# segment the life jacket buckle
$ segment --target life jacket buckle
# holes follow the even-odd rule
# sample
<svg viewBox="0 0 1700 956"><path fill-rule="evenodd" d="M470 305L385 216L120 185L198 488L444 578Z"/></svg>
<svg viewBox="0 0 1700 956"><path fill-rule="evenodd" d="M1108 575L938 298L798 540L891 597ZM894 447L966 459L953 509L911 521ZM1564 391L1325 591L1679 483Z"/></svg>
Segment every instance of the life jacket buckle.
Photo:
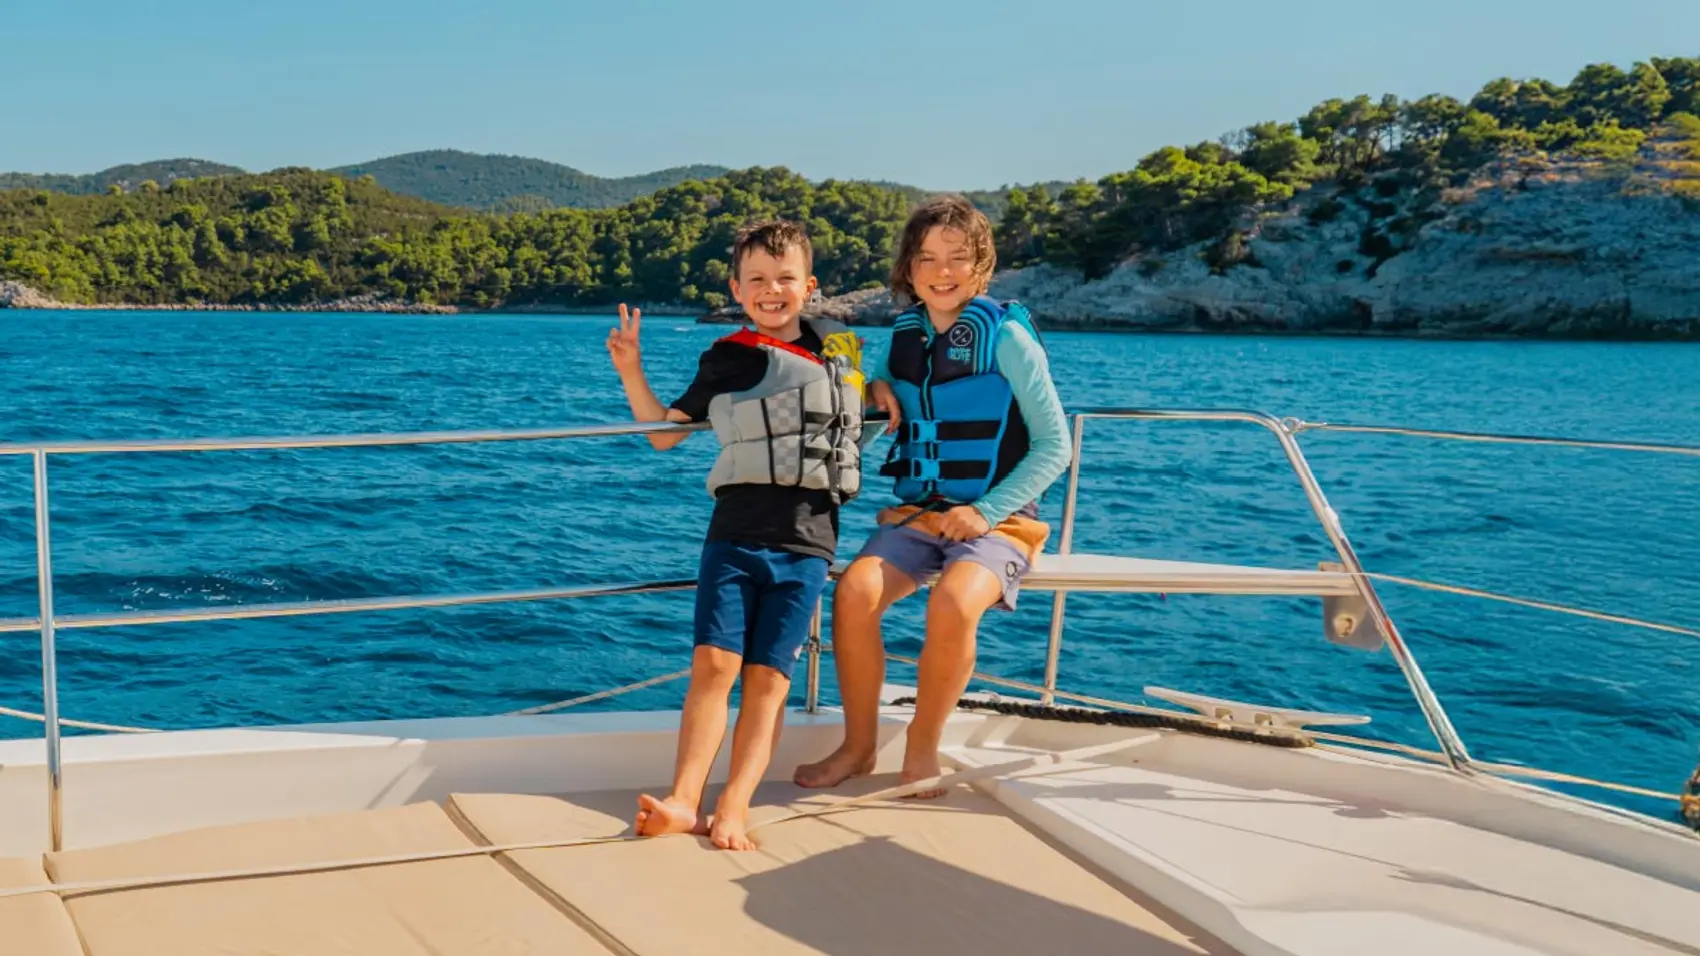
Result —
<svg viewBox="0 0 1700 956"><path fill-rule="evenodd" d="M909 466L909 478L921 481L937 481L940 477L940 462L935 457L930 459L912 458L907 459Z"/></svg>
<svg viewBox="0 0 1700 956"><path fill-rule="evenodd" d="M922 419L905 421L903 425L904 431L904 439L906 443L936 443L938 439L938 428L939 422L935 420Z"/></svg>

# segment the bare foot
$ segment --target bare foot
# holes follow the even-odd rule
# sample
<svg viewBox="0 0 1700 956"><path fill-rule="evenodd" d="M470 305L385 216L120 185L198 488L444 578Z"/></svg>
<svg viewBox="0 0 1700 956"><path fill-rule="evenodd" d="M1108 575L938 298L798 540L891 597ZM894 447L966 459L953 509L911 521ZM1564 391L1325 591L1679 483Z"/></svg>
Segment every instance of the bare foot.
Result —
<svg viewBox="0 0 1700 956"><path fill-rule="evenodd" d="M925 755L906 754L904 765L899 778L899 783L908 783L940 776L943 772L936 751ZM947 791L942 786L923 790L907 795L906 799L933 799L943 796Z"/></svg>
<svg viewBox="0 0 1700 956"><path fill-rule="evenodd" d="M709 836L712 842L717 848L740 851L754 850L756 846L747 833L747 816L742 812L729 813L724 811L718 811L714 814Z"/></svg>
<svg viewBox="0 0 1700 956"><path fill-rule="evenodd" d="M874 754L859 754L848 751L843 745L823 760L798 766L794 774L794 781L798 786L806 788L833 788L854 777L872 773L875 761Z"/></svg>
<svg viewBox="0 0 1700 956"><path fill-rule="evenodd" d="M707 834L708 830L695 806L677 800L671 795L663 801L646 794L641 794L638 799L640 808L635 818L635 830L641 836L649 837L679 833Z"/></svg>

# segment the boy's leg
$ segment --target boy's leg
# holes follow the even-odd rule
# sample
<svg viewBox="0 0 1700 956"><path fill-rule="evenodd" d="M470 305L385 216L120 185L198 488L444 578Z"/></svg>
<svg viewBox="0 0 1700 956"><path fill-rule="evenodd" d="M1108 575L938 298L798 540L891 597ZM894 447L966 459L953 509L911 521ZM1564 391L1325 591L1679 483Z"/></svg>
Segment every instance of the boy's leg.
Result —
<svg viewBox="0 0 1700 956"><path fill-rule="evenodd" d="M640 835L651 836L681 832L707 833L707 822L701 811L702 795L711 766L723 740L728 714L728 698L739 671L741 656L716 646L700 645L694 649L690 684L682 710L673 786L668 796L659 799L647 794L640 795L635 828Z"/></svg>
<svg viewBox="0 0 1700 956"><path fill-rule="evenodd" d="M844 715L844 737L839 747L824 759L798 767L793 780L802 787L836 787L845 780L871 771L877 747L878 704L885 673L885 657L881 626L883 615L892 604L916 591L919 582L938 572L944 554L937 540L908 528L881 528L870 540L836 585L832 614L834 658Z"/></svg>
<svg viewBox="0 0 1700 956"><path fill-rule="evenodd" d="M732 546L720 542L705 543L698 579L691 678L682 712L672 792L662 800L643 793L634 825L640 835L650 836L680 832L707 832L706 820L701 811L702 795L710 769L725 735L730 691L741 669L747 624L754 620L755 582Z"/></svg>
<svg viewBox="0 0 1700 956"><path fill-rule="evenodd" d="M791 683L788 677L766 665L752 664L743 668L739 716L734 729L729 779L716 804L710 834L713 843L722 849L745 850L755 848L747 834L749 808L755 792L765 774L777 742Z"/></svg>
<svg viewBox="0 0 1700 956"><path fill-rule="evenodd" d="M810 620L826 582L829 567L826 559L778 551L763 551L769 573L756 603L756 612L745 654L739 717L734 731L729 780L717 803L711 833L712 842L724 849L750 849L754 846L747 835L748 813L752 798L767 769L778 738L795 664L807 639Z"/></svg>
<svg viewBox="0 0 1700 956"><path fill-rule="evenodd" d="M978 626L984 613L997 605L1013 611L1021 581L1030 566L1025 552L992 534L946 546L945 569L929 595L925 641L919 660L915 714L908 728L902 780L906 782L935 776L942 772L938 753L944 727L972 676L976 655ZM916 797L927 798L943 795L943 789L919 792Z"/></svg>

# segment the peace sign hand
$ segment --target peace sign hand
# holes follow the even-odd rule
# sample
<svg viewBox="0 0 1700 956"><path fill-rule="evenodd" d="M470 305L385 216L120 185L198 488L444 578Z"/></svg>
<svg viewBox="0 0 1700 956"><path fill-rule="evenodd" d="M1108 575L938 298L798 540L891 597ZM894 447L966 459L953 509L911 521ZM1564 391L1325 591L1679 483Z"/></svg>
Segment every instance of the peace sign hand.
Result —
<svg viewBox="0 0 1700 956"><path fill-rule="evenodd" d="M641 324L641 309L629 310L623 302L619 307L619 327L610 330L607 341L607 346L614 368L623 375L641 371L641 353L639 339Z"/></svg>

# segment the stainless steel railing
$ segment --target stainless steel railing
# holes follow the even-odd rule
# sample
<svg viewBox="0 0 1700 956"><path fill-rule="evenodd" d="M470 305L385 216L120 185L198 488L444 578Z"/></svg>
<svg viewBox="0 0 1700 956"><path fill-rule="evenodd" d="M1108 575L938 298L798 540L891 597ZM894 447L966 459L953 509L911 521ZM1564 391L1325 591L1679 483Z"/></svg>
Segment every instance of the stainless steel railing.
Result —
<svg viewBox="0 0 1700 956"><path fill-rule="evenodd" d="M59 629L105 627L458 606L684 590L694 587L693 580L668 580L614 585L262 604L245 606L57 616L54 609L48 459L55 455L117 454L327 448L575 439L707 430L706 424L629 423L612 425L530 430L482 430L376 434L0 444L0 456L29 455L33 460L39 617L0 621L0 632L40 632L51 848L61 849L63 783L55 635ZM1386 640L1450 766L1461 772L1472 772L1472 759L1376 593L1340 521L1311 470L1296 437L1306 430L1377 432L1465 440L1562 445L1700 455L1700 447L1604 442L1302 422L1245 410L1164 410L1125 408L1090 408L1074 413L1071 456L1059 543L1060 554L1072 552L1085 424L1088 419L1246 423L1274 433L1313 510ZM1058 696L1058 670L1068 590L1060 588L1054 597L1041 697L1048 705ZM817 605L807 647L805 706L812 713L819 708L822 614Z"/></svg>
<svg viewBox="0 0 1700 956"><path fill-rule="evenodd" d="M1668 443L1634 442L1423 429L1344 423L1309 422L1295 418L1278 419L1263 412L1230 410L1165 410L1122 408L1087 408L1074 413L1071 456L1058 552L1067 555L1072 547L1085 423L1088 419L1239 422L1259 425L1276 436L1316 515L1387 643L1451 768L1470 773L1475 763L1371 583L1371 579L1395 580L1366 572L1340 521L1339 515L1328 501L1298 444L1298 435L1310 431L1389 435L1458 441L1624 451L1700 457L1700 447ZM1048 704L1055 700L1067 591L1059 590L1054 596L1041 701ZM1597 618L1683 633L1693 631L1609 615L1590 614ZM1575 613L1573 609L1545 604L1546 609ZM1501 600L1516 600L1480 592L1468 592ZM1469 589L1450 589L1462 593Z"/></svg>
<svg viewBox="0 0 1700 956"><path fill-rule="evenodd" d="M1262 412L1239 410L1161 410L1126 408L1088 408L1074 414L1071 457L1058 553L1071 553L1085 424L1087 419L1248 423L1262 427L1275 435L1312 508L1346 570L1350 574L1375 623L1380 629L1432 732L1454 771L1470 772L1472 758L1404 640L1399 633L1367 576L1334 508L1327 499L1298 444L1296 426ZM1054 596L1047 655L1042 702L1049 704L1055 697L1067 592L1059 590Z"/></svg>
<svg viewBox="0 0 1700 956"><path fill-rule="evenodd" d="M1628 451L1700 457L1700 447L1677 444L1596 440L1541 436L1529 436L1474 432L1450 431L1343 423L1311 422L1289 418L1281 421L1294 435L1309 431L1322 431L1432 438L1469 442L1537 445L1586 449Z"/></svg>
<svg viewBox="0 0 1700 956"><path fill-rule="evenodd" d="M42 666L44 733L47 755L46 768L48 776L48 809L52 851L62 850L63 813L62 796L63 789L58 698L57 659L53 609L54 603L50 534L47 459L46 451L37 450L33 457L33 476L39 607L40 647Z"/></svg>
<svg viewBox="0 0 1700 956"><path fill-rule="evenodd" d="M0 621L0 631L38 630L40 634L50 842L53 852L63 847L63 772L58 699L56 632L60 627L106 627L196 620L206 621L474 604L692 588L695 581L665 582L624 586L271 604L229 609L200 609L57 617L54 610L48 458L55 455L115 454L359 447L569 439L644 434L653 432L706 430L707 424L628 423L616 425L527 430L483 430L374 434L120 441L65 441L30 444L0 443L0 456L30 455L33 460L39 614L35 620Z"/></svg>

